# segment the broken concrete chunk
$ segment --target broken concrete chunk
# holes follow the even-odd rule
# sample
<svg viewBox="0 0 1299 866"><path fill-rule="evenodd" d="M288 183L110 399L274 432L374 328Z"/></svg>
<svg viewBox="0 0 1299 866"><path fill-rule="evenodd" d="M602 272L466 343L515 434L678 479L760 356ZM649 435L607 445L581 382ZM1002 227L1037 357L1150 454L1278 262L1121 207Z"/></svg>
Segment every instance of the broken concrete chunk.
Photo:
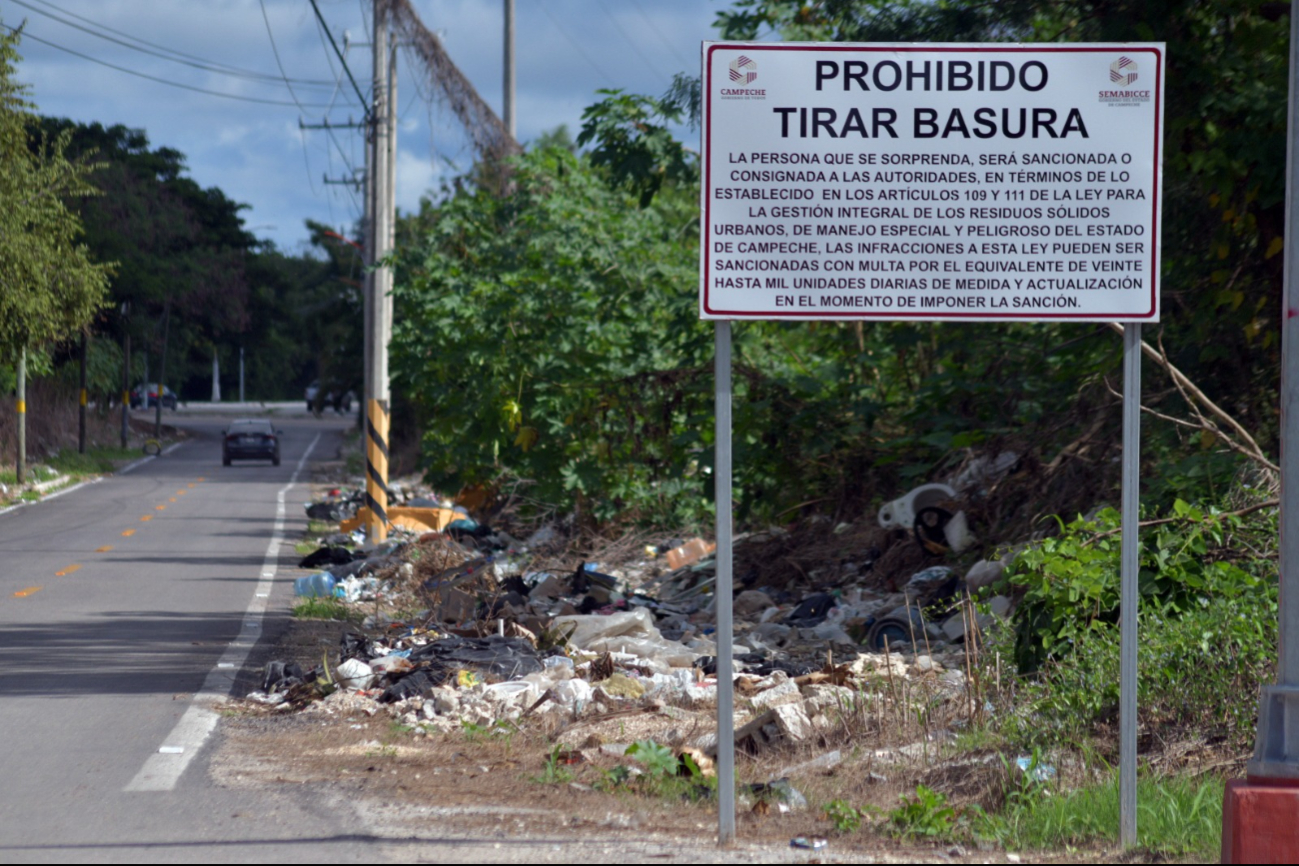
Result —
<svg viewBox="0 0 1299 866"><path fill-rule="evenodd" d="M764 709L801 700L798 684L786 677L784 681L755 695L751 700L755 708Z"/></svg>
<svg viewBox="0 0 1299 866"><path fill-rule="evenodd" d="M968 588L972 591L984 588L997 581L1005 571L1006 565L1000 560L983 560L974 564L965 575L965 582Z"/></svg>
<svg viewBox="0 0 1299 866"><path fill-rule="evenodd" d="M735 597L733 604L733 611L735 616L747 619L753 619L775 605L774 600L764 592L757 590L746 590Z"/></svg>

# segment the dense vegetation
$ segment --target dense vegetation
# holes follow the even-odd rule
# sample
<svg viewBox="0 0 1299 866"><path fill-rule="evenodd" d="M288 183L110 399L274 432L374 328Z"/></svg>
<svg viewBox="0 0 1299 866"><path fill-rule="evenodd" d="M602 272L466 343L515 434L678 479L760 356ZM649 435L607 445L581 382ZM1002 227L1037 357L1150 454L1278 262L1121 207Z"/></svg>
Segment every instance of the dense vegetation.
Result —
<svg viewBox="0 0 1299 866"><path fill-rule="evenodd" d="M580 157L536 148L519 162L516 194L502 200L465 186L411 220L401 262L396 360L404 391L424 408L428 466L446 484L524 478L539 499L561 505L585 502L597 516L706 521L711 493L711 328L695 320L698 245L697 158L667 132L688 108L690 82L659 99L610 91L586 113ZM803 509L855 515L917 481L940 477L975 449L1012 448L1027 456L1031 481L980 516L993 539L1024 534L1041 514L1075 515L1115 498L1118 336L1095 325L740 324L736 326L737 495L741 519L771 519ZM908 3L844 0L809 5L791 0L741 0L718 16L724 38L782 37L823 40L1085 40L1166 39L1169 43L1163 323L1149 340L1275 455L1287 19L1280 4L1251 2L1099 3ZM1240 464L1215 431L1156 422L1146 425L1147 503L1154 511L1227 491ZM1147 405L1175 418L1190 414L1182 397L1153 365L1147 373Z"/></svg>

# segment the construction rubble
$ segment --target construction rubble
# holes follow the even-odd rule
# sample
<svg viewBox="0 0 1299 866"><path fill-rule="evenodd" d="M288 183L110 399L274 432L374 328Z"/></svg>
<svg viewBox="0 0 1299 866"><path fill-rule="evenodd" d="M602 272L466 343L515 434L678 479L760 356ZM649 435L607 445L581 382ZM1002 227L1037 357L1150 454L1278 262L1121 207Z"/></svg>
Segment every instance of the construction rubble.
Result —
<svg viewBox="0 0 1299 866"><path fill-rule="evenodd" d="M249 701L277 712L388 715L421 735L516 724L553 716L560 744L577 748L593 724L647 714L665 718L674 746L710 756L716 748L717 650L714 546L699 538L613 544L599 562L574 558L563 526L543 525L520 539L471 516L469 508L408 490L388 540L367 542L360 493L336 490L306 508L312 517L341 524L301 561L296 594L343 606L359 624L308 670L293 661L272 661ZM974 545L952 486L928 484L856 525L819 521L735 537L734 639L736 745L753 754L810 740L842 718L847 708L868 712L886 694L923 683L926 704L970 701L966 646L1013 606L1006 596L987 597L1014 554L974 561L960 554ZM976 485L1012 463L1004 457L971 474Z"/></svg>

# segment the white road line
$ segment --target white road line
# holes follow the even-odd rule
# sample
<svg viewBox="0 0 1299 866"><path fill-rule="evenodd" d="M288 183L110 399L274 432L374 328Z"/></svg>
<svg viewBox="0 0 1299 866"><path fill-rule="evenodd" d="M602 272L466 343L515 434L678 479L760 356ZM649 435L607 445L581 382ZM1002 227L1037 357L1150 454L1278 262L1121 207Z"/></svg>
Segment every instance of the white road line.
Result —
<svg viewBox="0 0 1299 866"><path fill-rule="evenodd" d="M285 504L286 494L294 485L322 434L317 434L305 451L288 483L278 491L275 523L261 570L261 577L246 611L243 629L209 673L186 711L156 753L147 758L139 772L122 790L129 792L173 790L189 763L201 748L220 720L215 706L228 696L233 679L230 668L241 668L257 639L262 618L268 606L271 586L276 573L279 550L284 542Z"/></svg>
<svg viewBox="0 0 1299 866"><path fill-rule="evenodd" d="M149 455L131 463L113 473L119 475L126 474L145 464L162 456L168 455L185 443L185 441L178 441L162 451L157 455Z"/></svg>

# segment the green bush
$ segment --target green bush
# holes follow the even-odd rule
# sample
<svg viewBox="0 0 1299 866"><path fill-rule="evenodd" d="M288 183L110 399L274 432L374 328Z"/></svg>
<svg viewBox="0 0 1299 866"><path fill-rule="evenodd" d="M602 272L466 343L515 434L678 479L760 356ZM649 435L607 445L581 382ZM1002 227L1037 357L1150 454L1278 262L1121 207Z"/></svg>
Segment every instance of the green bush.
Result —
<svg viewBox="0 0 1299 866"><path fill-rule="evenodd" d="M1275 546L1275 512L1269 508L1242 517L1176 502L1172 522L1141 532L1138 707L1143 723L1163 729L1187 730L1233 748L1247 748L1252 739L1259 689L1271 676L1277 648L1277 585L1270 550ZM1093 521L1078 520L1019 559L1008 577L1009 585L1024 592L1013 633L999 649L1015 653L1025 677L1018 687L1019 706L1002 721L1002 729L1021 741L1041 744L1066 742L1118 717L1120 640L1118 623L1119 543L1117 513L1106 509Z"/></svg>

